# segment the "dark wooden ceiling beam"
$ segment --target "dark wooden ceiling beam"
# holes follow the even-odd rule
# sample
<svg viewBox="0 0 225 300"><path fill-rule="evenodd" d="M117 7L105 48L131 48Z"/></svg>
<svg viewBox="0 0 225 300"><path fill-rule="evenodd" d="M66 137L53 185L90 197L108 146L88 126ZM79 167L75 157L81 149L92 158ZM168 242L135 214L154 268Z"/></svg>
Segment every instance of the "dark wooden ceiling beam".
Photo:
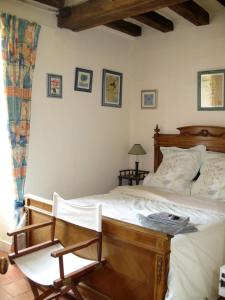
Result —
<svg viewBox="0 0 225 300"><path fill-rule="evenodd" d="M186 0L112 0L92 0L70 8L70 14L65 17L65 15L62 10L58 17L58 23L59 27L69 28L75 31L78 31L109 23L129 17L130 17L158 9L172 5L184 2ZM68 14L68 8L66 8Z"/></svg>
<svg viewBox="0 0 225 300"><path fill-rule="evenodd" d="M216 0L223 5L224 7L225 5L225 0Z"/></svg>
<svg viewBox="0 0 225 300"><path fill-rule="evenodd" d="M64 7L65 1L66 0L34 0L37 2L48 5L54 7L55 7L60 9Z"/></svg>
<svg viewBox="0 0 225 300"><path fill-rule="evenodd" d="M162 32L167 32L172 31L174 30L174 26L172 21L157 13L157 12L152 11L150 12L136 16L133 17L133 20L134 19L141 22Z"/></svg>
<svg viewBox="0 0 225 300"><path fill-rule="evenodd" d="M194 24L198 26L203 25L208 25L209 23L209 16L208 12L196 3L195 2L191 0L192 1L186 1L186 2L170 6L168 7L172 10Z"/></svg>
<svg viewBox="0 0 225 300"><path fill-rule="evenodd" d="M139 26L130 22L129 22L122 20L117 20L119 21L115 21L104 25L106 26L113 29L127 34L135 37L140 36L141 36L142 30L143 29Z"/></svg>

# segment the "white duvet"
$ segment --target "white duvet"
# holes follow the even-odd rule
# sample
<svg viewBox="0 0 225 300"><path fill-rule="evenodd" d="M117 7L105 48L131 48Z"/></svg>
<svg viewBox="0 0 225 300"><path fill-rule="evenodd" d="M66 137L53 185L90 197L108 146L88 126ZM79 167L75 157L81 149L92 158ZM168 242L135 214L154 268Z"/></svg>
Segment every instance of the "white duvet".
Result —
<svg viewBox="0 0 225 300"><path fill-rule="evenodd" d="M149 214L155 212L164 211L186 217L190 217L190 222L194 223L198 228L198 232L185 234L176 235L172 240L171 245L170 268L166 300L216 300L218 296L219 268L225 261L225 203L212 200L200 199L180 196L151 188L140 186L131 187L125 186L116 188L108 194L92 196L70 200L80 204L101 203L103 208L103 215L109 217L135 224L141 226L137 214L140 213L147 216Z"/></svg>

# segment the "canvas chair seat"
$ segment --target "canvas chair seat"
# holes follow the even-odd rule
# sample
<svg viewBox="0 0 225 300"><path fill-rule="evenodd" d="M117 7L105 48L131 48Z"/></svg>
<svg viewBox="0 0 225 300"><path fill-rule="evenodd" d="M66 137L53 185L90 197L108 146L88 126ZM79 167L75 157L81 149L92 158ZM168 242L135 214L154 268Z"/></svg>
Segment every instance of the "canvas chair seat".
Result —
<svg viewBox="0 0 225 300"><path fill-rule="evenodd" d="M8 255L11 263L15 263L27 278L32 290L34 296L34 300L42 300L46 299L50 300L57 299L60 295L64 296L68 293L72 293L76 300L84 300L77 287L79 283L85 276L104 265L106 261L102 256L102 210L101 205L88 206L75 204L63 199L57 193L53 193L53 200L52 216L47 215L50 220L45 222L29 225L8 233L9 236L13 236L14 246L14 252ZM94 237L87 240L80 239L81 241L64 248L55 235L56 218L71 224L84 228L89 231L91 230ZM44 227L50 227L50 240L19 250L17 238L19 234L31 232ZM85 259L73 253L86 248L92 245L96 248L96 260Z"/></svg>
<svg viewBox="0 0 225 300"><path fill-rule="evenodd" d="M64 248L60 243L48 247L40 250L15 259L15 262L19 268L24 274L25 276L34 282L38 283L38 284L47 286L52 285L54 280L60 278L59 267L59 263L57 258L51 257L51 252ZM85 259L71 253L64 255L64 268L65 276L70 273L77 271L84 267L90 266L98 263L97 261Z"/></svg>

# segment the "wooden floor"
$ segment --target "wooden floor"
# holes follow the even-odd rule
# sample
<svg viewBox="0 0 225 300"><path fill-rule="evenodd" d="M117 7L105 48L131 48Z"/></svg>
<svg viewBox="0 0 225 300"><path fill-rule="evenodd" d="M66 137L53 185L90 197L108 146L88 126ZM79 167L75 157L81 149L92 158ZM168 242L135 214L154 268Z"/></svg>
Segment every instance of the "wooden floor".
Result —
<svg viewBox="0 0 225 300"><path fill-rule="evenodd" d="M6 274L4 275L0 275L0 300L13 300L11 299L18 300L32 300L33 296L31 291L29 285L23 275L16 267L17 266L12 266L10 265L8 270ZM0 256L7 256L4 252L0 252Z"/></svg>

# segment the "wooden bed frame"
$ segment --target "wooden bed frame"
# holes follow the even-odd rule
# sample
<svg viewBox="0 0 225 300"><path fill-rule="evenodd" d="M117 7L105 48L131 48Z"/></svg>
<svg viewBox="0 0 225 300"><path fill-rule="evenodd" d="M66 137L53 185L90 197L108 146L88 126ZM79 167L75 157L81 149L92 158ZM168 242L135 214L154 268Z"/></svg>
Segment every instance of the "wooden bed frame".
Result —
<svg viewBox="0 0 225 300"><path fill-rule="evenodd" d="M124 222L108 218L103 216L103 257L107 258L107 263L103 268L84 278L83 283L80 287L81 293L89 299L94 300L101 300L105 299L118 300L164 300L167 287L167 280L169 268L170 246L171 236ZM225 128L212 126L191 126L178 128L180 134L161 134L158 125L155 130L154 141L154 169L156 171L162 160L161 146L175 146L184 148L188 148L200 144L206 145L207 149L212 151L225 152ZM49 220L52 207L51 201L31 195L26 195L26 207L29 225ZM56 229L56 235L66 246L92 237L92 232L80 228L65 222L57 220ZM46 229L41 229L34 234L30 234L27 238L28 244L31 245L48 240L50 238L46 234ZM91 246L89 250L80 251L79 254L86 257L91 258L96 255L96 249Z"/></svg>

